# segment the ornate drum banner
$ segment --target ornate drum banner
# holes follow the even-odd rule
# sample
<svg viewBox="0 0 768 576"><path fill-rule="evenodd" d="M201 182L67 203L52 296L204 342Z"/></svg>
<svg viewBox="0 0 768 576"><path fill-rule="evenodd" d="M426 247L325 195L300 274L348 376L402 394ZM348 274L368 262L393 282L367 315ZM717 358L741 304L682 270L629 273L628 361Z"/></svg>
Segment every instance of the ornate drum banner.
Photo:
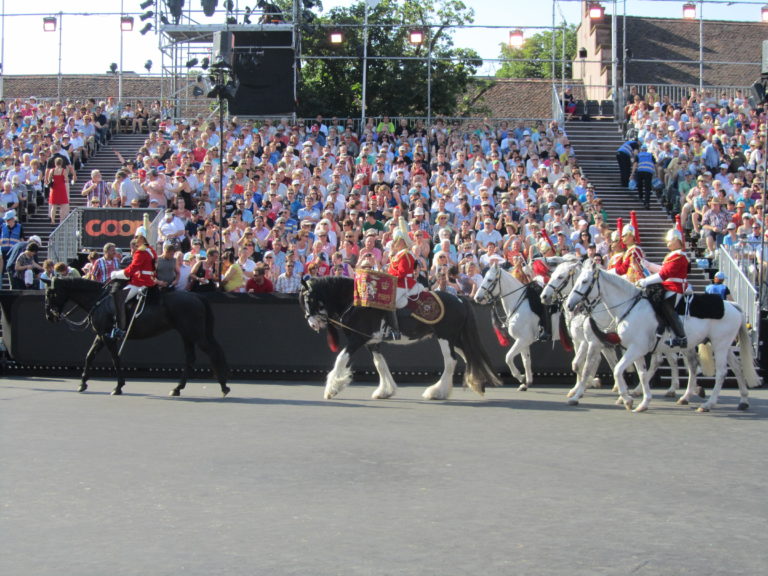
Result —
<svg viewBox="0 0 768 576"><path fill-rule="evenodd" d="M367 269L356 269L354 288L354 306L375 308L388 311L395 309L396 299L396 278L386 273Z"/></svg>
<svg viewBox="0 0 768 576"><path fill-rule="evenodd" d="M101 250L106 242L112 242L119 248L128 249L136 229L142 224L144 214L148 213L151 221L157 214L157 209L101 208L87 208L82 211L81 228L81 244L83 248Z"/></svg>

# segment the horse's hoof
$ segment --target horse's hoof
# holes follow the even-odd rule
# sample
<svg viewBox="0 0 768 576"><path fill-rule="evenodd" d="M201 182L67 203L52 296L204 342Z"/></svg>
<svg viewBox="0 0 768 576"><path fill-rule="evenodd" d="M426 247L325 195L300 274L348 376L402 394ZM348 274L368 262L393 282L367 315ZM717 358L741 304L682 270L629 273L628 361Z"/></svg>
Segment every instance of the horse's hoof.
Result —
<svg viewBox="0 0 768 576"><path fill-rule="evenodd" d="M223 386L222 389L222 397L226 398L230 391L230 388L227 386Z"/></svg>
<svg viewBox="0 0 768 576"><path fill-rule="evenodd" d="M111 393L111 395L115 396L118 395L122 395L122 390L118 388L115 388Z"/></svg>
<svg viewBox="0 0 768 576"><path fill-rule="evenodd" d="M634 403L634 398L624 399L624 405L627 411L632 411Z"/></svg>
<svg viewBox="0 0 768 576"><path fill-rule="evenodd" d="M737 408L740 411L744 411L748 410L749 406L750 405L746 402L740 402Z"/></svg>
<svg viewBox="0 0 768 576"><path fill-rule="evenodd" d="M78 387L78 389L77 391L81 393L86 391L88 388L87 384L83 383Z"/></svg>
<svg viewBox="0 0 768 576"><path fill-rule="evenodd" d="M638 398L642 396L642 392L640 391L634 390L630 392L630 395L635 398Z"/></svg>
<svg viewBox="0 0 768 576"><path fill-rule="evenodd" d="M180 396L180 390L176 389L173 389L169 394L169 396L173 397L177 397Z"/></svg>
<svg viewBox="0 0 768 576"><path fill-rule="evenodd" d="M601 389L602 385L602 381L598 378L594 378L592 381L591 387L595 389Z"/></svg>
<svg viewBox="0 0 768 576"><path fill-rule="evenodd" d="M575 391L571 390L566 394L566 397L570 399L571 398L575 395Z"/></svg>
<svg viewBox="0 0 768 576"><path fill-rule="evenodd" d="M619 406L623 405L624 402L622 398L620 397L618 397L614 403L615 405Z"/></svg>
<svg viewBox="0 0 768 576"><path fill-rule="evenodd" d="M527 384L522 384L518 387L518 391L527 391L528 389L528 388Z"/></svg>
<svg viewBox="0 0 768 576"><path fill-rule="evenodd" d="M639 413L648 411L648 406L641 403L636 409L632 410L633 413Z"/></svg>
<svg viewBox="0 0 768 576"><path fill-rule="evenodd" d="M579 400L577 399L569 399L567 403L570 406L578 406L579 404Z"/></svg>
<svg viewBox="0 0 768 576"><path fill-rule="evenodd" d="M710 412L710 408L702 406L701 406L697 408L696 412L701 413L705 413Z"/></svg>
<svg viewBox="0 0 768 576"><path fill-rule="evenodd" d="M703 399L706 398L706 392L704 387L702 386L697 386L697 395L701 398Z"/></svg>
<svg viewBox="0 0 768 576"><path fill-rule="evenodd" d="M665 397L668 398L675 398L676 396L676 392L672 390L669 390L665 393Z"/></svg>
<svg viewBox="0 0 768 576"><path fill-rule="evenodd" d="M688 399L681 397L681 398L677 400L676 404L679 405L688 405L689 403Z"/></svg>
<svg viewBox="0 0 768 576"><path fill-rule="evenodd" d="M330 392L325 392L323 397L324 397L325 400L330 400L334 398L335 396L335 394Z"/></svg>

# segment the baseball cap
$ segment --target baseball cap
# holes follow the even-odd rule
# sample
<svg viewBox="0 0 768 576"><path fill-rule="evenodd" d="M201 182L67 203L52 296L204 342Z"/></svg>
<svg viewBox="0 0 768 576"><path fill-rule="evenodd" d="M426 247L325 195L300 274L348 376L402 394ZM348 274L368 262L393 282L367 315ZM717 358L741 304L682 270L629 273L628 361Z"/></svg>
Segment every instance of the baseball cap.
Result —
<svg viewBox="0 0 768 576"><path fill-rule="evenodd" d="M737 229L736 228L736 224L732 222L727 225L727 230Z"/></svg>
<svg viewBox="0 0 768 576"><path fill-rule="evenodd" d="M31 243L35 243L39 245L42 245L42 241L39 235L33 235L29 237L29 242Z"/></svg>
<svg viewBox="0 0 768 576"><path fill-rule="evenodd" d="M726 274L724 272L720 271L718 271L714 276L715 279L722 280L726 280L727 278Z"/></svg>

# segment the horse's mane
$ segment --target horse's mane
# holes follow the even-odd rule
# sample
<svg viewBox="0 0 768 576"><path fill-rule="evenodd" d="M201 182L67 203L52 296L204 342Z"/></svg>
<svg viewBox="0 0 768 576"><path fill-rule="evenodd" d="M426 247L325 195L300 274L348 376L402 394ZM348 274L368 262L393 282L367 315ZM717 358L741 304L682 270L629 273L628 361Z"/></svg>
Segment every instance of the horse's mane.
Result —
<svg viewBox="0 0 768 576"><path fill-rule="evenodd" d="M619 289L637 292L641 290L624 277L601 268L600 271L601 275L601 279L614 286Z"/></svg>
<svg viewBox="0 0 768 576"><path fill-rule="evenodd" d="M329 277L321 277L311 278L308 282L311 287L312 291L318 299L323 301L330 311L342 312L353 302L353 296L354 280L347 277L339 277L331 276Z"/></svg>
<svg viewBox="0 0 768 576"><path fill-rule="evenodd" d="M104 285L101 283L96 281L80 278L54 278L51 285L54 289L56 288L79 292L99 292L104 289Z"/></svg>

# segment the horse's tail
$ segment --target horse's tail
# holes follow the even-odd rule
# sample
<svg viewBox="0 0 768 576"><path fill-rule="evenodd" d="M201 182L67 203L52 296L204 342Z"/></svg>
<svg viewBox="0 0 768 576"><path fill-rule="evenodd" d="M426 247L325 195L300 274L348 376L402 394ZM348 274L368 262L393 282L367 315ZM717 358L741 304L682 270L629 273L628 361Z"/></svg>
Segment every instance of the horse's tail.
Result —
<svg viewBox="0 0 768 576"><path fill-rule="evenodd" d="M215 320L211 304L204 296L200 298L204 306L205 312L205 347L204 351L208 354L211 361L212 369L215 379L221 383L226 383L228 375L228 367L225 354L222 348L216 339L214 334Z"/></svg>
<svg viewBox="0 0 768 576"><path fill-rule="evenodd" d="M742 319L738 337L739 345L739 358L741 365L745 382L748 388L753 388L760 387L762 383L761 379L755 367L754 356L752 345L747 325L746 319Z"/></svg>
<svg viewBox="0 0 768 576"><path fill-rule="evenodd" d="M493 369L490 359L481 342L472 301L465 298L460 298L467 311L466 319L459 336L459 347L464 352L466 365L464 377L464 385L480 395L484 393L486 384L501 386L502 382Z"/></svg>
<svg viewBox="0 0 768 576"><path fill-rule="evenodd" d="M710 378L715 376L715 362L711 344L708 342L698 345L698 353L699 361L703 376Z"/></svg>

